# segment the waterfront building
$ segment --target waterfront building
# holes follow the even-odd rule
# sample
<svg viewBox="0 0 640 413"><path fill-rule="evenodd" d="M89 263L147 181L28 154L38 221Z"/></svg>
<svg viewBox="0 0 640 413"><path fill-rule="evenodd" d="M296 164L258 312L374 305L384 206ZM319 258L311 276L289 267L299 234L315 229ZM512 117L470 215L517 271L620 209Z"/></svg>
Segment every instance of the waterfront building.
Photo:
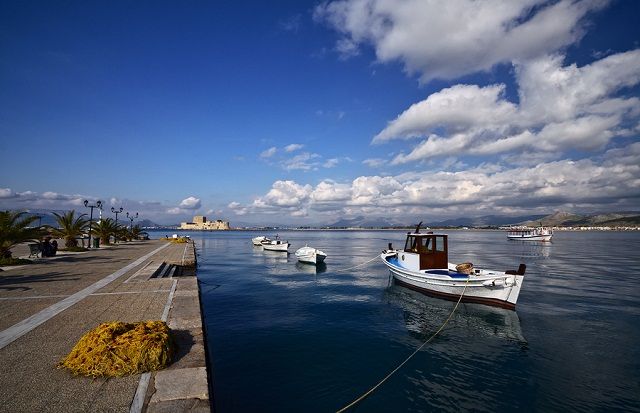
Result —
<svg viewBox="0 0 640 413"><path fill-rule="evenodd" d="M192 230L229 230L230 228L229 222L218 219L214 221L208 221L206 216L194 216L192 222L182 222L179 229Z"/></svg>

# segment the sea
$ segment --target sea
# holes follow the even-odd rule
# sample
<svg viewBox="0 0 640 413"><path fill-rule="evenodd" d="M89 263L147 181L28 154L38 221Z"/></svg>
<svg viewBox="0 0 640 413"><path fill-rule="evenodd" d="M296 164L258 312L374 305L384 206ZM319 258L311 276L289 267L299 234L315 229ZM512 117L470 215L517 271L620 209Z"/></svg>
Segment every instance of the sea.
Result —
<svg viewBox="0 0 640 413"><path fill-rule="evenodd" d="M499 270L516 269L521 262L528 266L515 312L478 304L460 304L450 318L456 302L429 297L394 284L388 270L377 257L390 244L404 246L405 231L343 230L279 231L278 236L291 242L290 254L266 251L251 245L251 238L259 235L276 236L275 232L232 231L220 232L181 232L195 241L211 381L215 412L335 412L349 405L384 379L447 322L442 331L364 399L346 411L363 412L640 412L640 231L556 232L551 242L509 241L503 231L449 230L449 262L472 262L475 266ZM298 263L293 252L306 244L327 252L326 265L319 267Z"/></svg>

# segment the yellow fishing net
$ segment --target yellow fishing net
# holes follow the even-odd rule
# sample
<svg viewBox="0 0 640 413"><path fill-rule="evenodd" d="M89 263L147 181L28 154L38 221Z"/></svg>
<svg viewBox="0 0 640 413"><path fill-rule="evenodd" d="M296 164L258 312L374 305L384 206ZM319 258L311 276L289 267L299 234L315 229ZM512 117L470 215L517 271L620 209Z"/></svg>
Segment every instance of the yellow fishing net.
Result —
<svg viewBox="0 0 640 413"><path fill-rule="evenodd" d="M171 361L174 355L175 347L167 323L160 321L148 321L135 323L113 322L103 323L87 333L79 340L67 357L60 362L58 367L68 369L75 375L82 375L94 377L116 377L161 369L166 367Z"/></svg>

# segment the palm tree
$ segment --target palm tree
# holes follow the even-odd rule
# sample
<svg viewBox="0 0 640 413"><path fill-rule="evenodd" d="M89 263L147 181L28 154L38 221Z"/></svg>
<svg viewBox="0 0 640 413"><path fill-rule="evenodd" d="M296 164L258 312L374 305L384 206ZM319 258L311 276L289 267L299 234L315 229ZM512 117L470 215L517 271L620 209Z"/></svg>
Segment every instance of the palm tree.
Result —
<svg viewBox="0 0 640 413"><path fill-rule="evenodd" d="M88 220L83 217L87 214L82 214L77 217L75 215L75 211L71 210L61 215L53 213L59 227L52 230L52 234L65 239L65 248L72 248L77 247L78 244L76 239L78 236L82 236L85 230L88 226Z"/></svg>
<svg viewBox="0 0 640 413"><path fill-rule="evenodd" d="M35 228L29 227L31 223L37 220L37 216L22 217L27 213L25 212L0 211L0 259L11 259L12 255L11 248L16 245L24 242L33 241L38 241L45 233L41 227Z"/></svg>
<svg viewBox="0 0 640 413"><path fill-rule="evenodd" d="M129 232L127 227L122 225L118 225L118 227L115 232L117 239L126 241L128 238L128 234Z"/></svg>
<svg viewBox="0 0 640 413"><path fill-rule="evenodd" d="M136 225L131 228L131 238L134 239L138 239L138 237L142 231L141 227L138 225Z"/></svg>
<svg viewBox="0 0 640 413"><path fill-rule="evenodd" d="M109 244L110 239L111 235L115 235L117 231L117 226L116 228L115 221L111 218L105 218L96 223L93 228L95 235L99 237L102 244Z"/></svg>

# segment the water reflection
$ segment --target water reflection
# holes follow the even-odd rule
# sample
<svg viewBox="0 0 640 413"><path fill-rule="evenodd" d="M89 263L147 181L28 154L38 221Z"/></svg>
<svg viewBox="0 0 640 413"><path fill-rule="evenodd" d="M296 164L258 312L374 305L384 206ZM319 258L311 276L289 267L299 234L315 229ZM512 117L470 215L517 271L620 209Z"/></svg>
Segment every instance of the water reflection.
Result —
<svg viewBox="0 0 640 413"><path fill-rule="evenodd" d="M535 260L539 258L544 259L549 259L552 248L552 243L550 242L517 241L509 241L516 244L519 248L519 256L523 261L529 259Z"/></svg>
<svg viewBox="0 0 640 413"><path fill-rule="evenodd" d="M326 272L327 267L326 263L320 263L316 265L302 263L298 261L295 265L296 271L307 274L315 274L322 273Z"/></svg>
<svg viewBox="0 0 640 413"><path fill-rule="evenodd" d="M437 330L447 318L456 303L424 295L404 287L393 284L385 292L385 298L388 303L398 306L403 309L403 315L407 329L411 332L413 337L423 340L427 338ZM466 329L468 333L516 341L522 344L526 344L526 340L523 335L518 314L514 311L473 303L460 303L448 324L448 328L452 327Z"/></svg>

